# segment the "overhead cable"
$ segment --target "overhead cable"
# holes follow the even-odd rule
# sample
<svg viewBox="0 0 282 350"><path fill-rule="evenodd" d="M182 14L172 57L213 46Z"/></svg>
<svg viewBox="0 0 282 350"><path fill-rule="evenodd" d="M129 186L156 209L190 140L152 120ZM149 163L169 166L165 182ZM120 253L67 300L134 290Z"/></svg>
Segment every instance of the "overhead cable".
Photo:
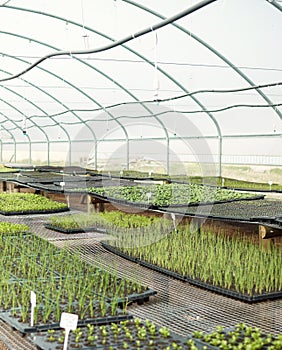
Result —
<svg viewBox="0 0 282 350"><path fill-rule="evenodd" d="M276 83L271 83L253 86L248 87L244 88L231 89L213 90L199 90L181 95L176 96L163 99L153 100L131 101L126 102L122 102L106 106L96 108L92 109L68 109L68 110L49 115L50 117L54 117L59 116L65 114L69 112L98 112L102 110L106 110L114 108L121 106L139 104L161 103L174 101L174 100L186 98L196 94L205 93L233 93L247 91L256 89L260 89L273 87L282 85L282 82L274 82ZM265 105L245 105L251 107L253 106L258 107L262 106L263 107L276 107L281 105L279 104L269 104ZM228 107L225 109L236 108L234 107ZM210 112L205 110L201 110L204 112Z"/></svg>
<svg viewBox="0 0 282 350"><path fill-rule="evenodd" d="M189 62L185 62L165 61L159 60L158 63L160 65L170 65L179 66L196 67L213 68L230 69L231 67L226 65L220 64L198 63ZM145 60L131 59L124 59L112 58L90 57L86 57L82 60L89 61L114 62L117 63L142 63L146 64ZM273 67L268 67L248 66L237 66L237 68L242 69L250 70L271 71L277 71L281 73L282 69ZM17 55L18 58L27 59L39 59L39 56L21 55ZM70 59L70 57L58 57L54 59ZM154 64L154 62L147 60L151 63Z"/></svg>
<svg viewBox="0 0 282 350"><path fill-rule="evenodd" d="M126 37L104 46L94 49L76 50L72 51L72 50L67 51L63 50L54 52L44 56L39 59L24 70L14 75L4 78L0 79L0 82L11 80L19 77L31 70L44 61L50 58L66 55L71 55L69 56L77 55L90 54L102 52L122 45L132 40L154 31L166 26L196 11L218 0L204 0L197 4L196 4L185 10L161 21L156 24L144 29L137 32Z"/></svg>
<svg viewBox="0 0 282 350"><path fill-rule="evenodd" d="M121 119L138 119L154 117L159 117L166 114L170 113L183 114L193 114L206 113L207 111L211 113L216 113L236 108L274 108L281 107L282 103L278 103L274 104L235 104L222 107L214 109L208 110L167 110L155 113L151 113L146 115L120 115L116 117L113 116L112 119L114 121ZM78 121L74 122L60 121L53 124L47 125L52 126L64 124L69 125L75 125L81 123ZM84 123L92 122L95 121L95 122L100 121L104 123L105 119L100 119L94 117L90 119L84 119ZM34 115L27 118L28 119L41 118L45 118L49 116ZM52 117L59 116L67 113L73 110L67 110L69 111L64 111L56 114L52 114ZM74 110L76 111L89 112L94 110ZM94 111L102 110L102 108L98 108ZM43 126L46 127L46 125Z"/></svg>

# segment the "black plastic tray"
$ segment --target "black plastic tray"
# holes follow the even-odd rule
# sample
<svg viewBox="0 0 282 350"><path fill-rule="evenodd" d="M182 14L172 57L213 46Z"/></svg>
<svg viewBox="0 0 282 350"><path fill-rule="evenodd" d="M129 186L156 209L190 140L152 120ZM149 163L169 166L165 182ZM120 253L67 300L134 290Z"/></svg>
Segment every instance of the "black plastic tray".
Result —
<svg viewBox="0 0 282 350"><path fill-rule="evenodd" d="M185 345L187 338L178 335L170 331L170 335L166 338L157 333L156 338L152 337L148 334L145 339L141 339L140 345L137 346L135 342L138 338L137 339L136 329L133 333L133 340L126 338L125 335L119 337L119 339L115 339L111 333L107 341L108 342L104 345L101 344L101 337L99 337L99 343L94 345L86 345L83 341L79 344L81 349L105 349L116 349L118 350L123 349L123 342L126 341L128 345L128 349L150 350L163 349L167 348L172 349L171 344L174 342L178 344L180 349L189 349L189 347ZM39 349L46 350L55 350L63 348L63 344L56 341L55 342L51 342L47 339L49 335L45 332L41 332L32 334L28 337L35 343ZM75 346L74 343L75 335L70 332L69 341L69 348L71 349ZM148 345L150 340L153 340L154 344L153 346ZM155 329L159 330L160 326ZM56 338L59 336L56 334ZM208 346L207 349L211 349Z"/></svg>
<svg viewBox="0 0 282 350"><path fill-rule="evenodd" d="M135 301L138 305L142 305L144 302L148 302L150 297L156 295L157 293L156 291L151 289L147 289L147 290L139 294L136 293L132 294L129 295L123 298L119 298L117 301L117 303L120 307L121 306L125 303L135 303ZM110 298L106 297L105 300L110 303L113 300Z"/></svg>
<svg viewBox="0 0 282 350"><path fill-rule="evenodd" d="M64 212L69 211L69 208L67 207L65 208L49 210L40 210L22 211L13 211L9 212L1 211L0 209L0 214L6 216L21 215L25 215L42 214L47 214Z"/></svg>
<svg viewBox="0 0 282 350"><path fill-rule="evenodd" d="M257 295L252 295L252 296L244 294L231 290L220 287L191 278L166 269L141 260L137 258L133 258L124 253L120 254L119 250L111 246L104 242L101 242L102 246L106 249L122 257L135 262L142 266L149 268L153 270L164 274L182 281L187 282L198 287L230 297L246 302L250 303L268 300L269 299L273 299L282 298L282 291L273 292L269 293L265 293Z"/></svg>
<svg viewBox="0 0 282 350"><path fill-rule="evenodd" d="M0 312L0 319L7 323L14 329L24 334L37 332L40 331L47 331L51 329L60 329L60 323L56 322L47 324L35 325L32 328L29 324L20 322L8 312ZM120 321L129 320L133 318L133 316L129 314L125 315L121 315L104 317L95 318L91 318L80 320L78 320L77 327L85 326L88 324L103 325L120 322Z"/></svg>
<svg viewBox="0 0 282 350"><path fill-rule="evenodd" d="M57 226L55 226L48 224L44 224L44 227L51 230L62 233L67 234L73 234L87 232L91 232L96 231L97 233L98 229L95 227L88 227L84 229L83 228L79 228L67 229L61 228Z"/></svg>
<svg viewBox="0 0 282 350"><path fill-rule="evenodd" d="M153 209L155 210L172 207L177 208L201 206L205 206L217 204L232 203L232 202L243 201L257 200L264 199L266 195L260 195L251 197L243 198L237 198L226 200L222 200L207 202L188 203L176 204L163 205L163 206L150 203L142 202L136 202L128 201L111 197L104 196L97 194L93 192L89 192L89 195L107 202L115 203L127 206L132 206L140 208Z"/></svg>

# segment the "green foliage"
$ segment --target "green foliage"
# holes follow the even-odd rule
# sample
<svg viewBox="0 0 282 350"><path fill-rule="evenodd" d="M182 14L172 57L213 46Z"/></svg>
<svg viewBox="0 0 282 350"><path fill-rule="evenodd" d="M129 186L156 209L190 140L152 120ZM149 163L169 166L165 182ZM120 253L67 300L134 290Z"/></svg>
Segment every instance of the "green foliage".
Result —
<svg viewBox="0 0 282 350"><path fill-rule="evenodd" d="M216 330L212 332L206 333L197 331L193 331L192 338L199 340L204 344L210 345L214 346L219 349L239 349L243 350L262 349L271 349L273 350L282 348L282 335L275 336L271 334L265 334L257 327L251 327L243 323L235 325L234 329L226 330L222 327L218 326Z"/></svg>
<svg viewBox="0 0 282 350"><path fill-rule="evenodd" d="M92 325L86 327L82 327L78 330L71 331L69 335L69 343L76 343L78 333L79 335L79 342L77 341L78 348L89 348L89 345L94 348L101 349L148 349L173 350L171 349L182 350L193 350L197 348L193 339L189 339L188 343L185 337L177 336L171 333L167 327L159 327L154 323L148 320L144 321L139 320L136 323L134 319L124 322L115 323L100 326ZM48 336L45 338L47 342L54 341L53 337L58 341L62 336L62 330L57 330L52 333L52 340ZM150 333L150 329L154 329L154 333Z"/></svg>
<svg viewBox="0 0 282 350"><path fill-rule="evenodd" d="M154 185L140 186L142 185L132 186L115 186L99 188L90 188L89 191L93 193L107 197L131 202L156 205L157 206L163 206L183 204L195 204L203 202L207 202L212 203L216 201L223 201L235 199L250 198L254 197L254 194L237 192L237 191L199 185L197 184L178 184L174 183L172 184Z"/></svg>
<svg viewBox="0 0 282 350"><path fill-rule="evenodd" d="M61 209L67 208L66 204L53 201L47 198L40 195L28 193L0 193L0 211L5 212L19 212L56 210Z"/></svg>
<svg viewBox="0 0 282 350"><path fill-rule="evenodd" d="M120 211L109 211L111 212L97 213L95 212L90 214L82 213L62 216L56 215L49 218L49 224L55 227L67 229L84 228L84 229L96 227L109 229L110 230L116 228L127 228L129 229L152 226L160 221L160 219L152 216L148 217L141 215L124 213Z"/></svg>
<svg viewBox="0 0 282 350"><path fill-rule="evenodd" d="M30 227L24 224L19 224L8 222L0 222L0 234L8 235L9 234L14 235L12 234L17 234L30 231Z"/></svg>
<svg viewBox="0 0 282 350"><path fill-rule="evenodd" d="M22 319L26 320L30 307L30 289L37 294L37 304L41 306L38 310L44 322L50 322L50 318L59 322L61 311L70 312L75 311L81 320L86 315L90 316L111 314L111 307L116 312L117 300L138 291L147 289L134 280L118 278L116 270L109 271L80 260L80 255L58 248L49 242L34 235L10 235L0 234L1 263L0 268L0 310L6 310L19 307Z"/></svg>
<svg viewBox="0 0 282 350"><path fill-rule="evenodd" d="M149 236L154 236L156 232L151 232L147 231L141 236L126 233L118 235L115 241L108 242L127 254L161 267L178 273L213 285L232 290L249 295L252 295L282 290L282 276L281 272L282 260L282 252L281 247L275 246L268 250L261 249L258 245L246 240L241 240L224 235L202 230L198 233L192 232L189 227L183 229L179 228L177 232L172 232L155 243L151 237L152 244L146 244L150 240Z"/></svg>

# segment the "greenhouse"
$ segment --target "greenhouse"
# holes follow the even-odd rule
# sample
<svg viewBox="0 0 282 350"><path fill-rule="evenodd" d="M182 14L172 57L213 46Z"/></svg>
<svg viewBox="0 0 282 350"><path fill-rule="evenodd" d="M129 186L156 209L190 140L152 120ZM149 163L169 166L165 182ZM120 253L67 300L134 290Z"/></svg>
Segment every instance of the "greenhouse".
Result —
<svg viewBox="0 0 282 350"><path fill-rule="evenodd" d="M280 48L282 29L282 0L179 0L175 1L119 0L42 1L0 0L0 89L0 243L1 247L0 322L0 348L5 350L128 349L282 349L282 52Z"/></svg>

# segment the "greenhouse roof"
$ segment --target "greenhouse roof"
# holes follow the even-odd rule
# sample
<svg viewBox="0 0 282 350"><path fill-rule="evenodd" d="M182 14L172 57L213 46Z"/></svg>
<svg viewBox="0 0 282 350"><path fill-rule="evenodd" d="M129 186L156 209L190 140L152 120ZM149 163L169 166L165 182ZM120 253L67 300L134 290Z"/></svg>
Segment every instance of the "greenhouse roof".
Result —
<svg viewBox="0 0 282 350"><path fill-rule="evenodd" d="M7 151L14 161L18 152L25 152L29 161L37 157L52 163L51 154L62 152L68 159L69 163L78 158L90 158L94 142L93 163L97 163L97 144L106 143L111 147L100 148L100 152L115 158L114 151L124 155L124 163L128 166L129 158L141 156L156 158L156 154L162 154L167 164L172 156L169 151L173 148L178 157L185 156L189 152L179 144L185 139L191 154L219 156L219 163L223 153L243 153L247 145L250 154L279 156L278 165L281 161L282 107L282 55L281 44L282 22L282 0L207 0L203 1L185 0L169 1L153 0L83 0L79 1L1 0L0 5L0 24L1 48L0 83L1 87L0 110L1 160L5 158L2 151Z"/></svg>

